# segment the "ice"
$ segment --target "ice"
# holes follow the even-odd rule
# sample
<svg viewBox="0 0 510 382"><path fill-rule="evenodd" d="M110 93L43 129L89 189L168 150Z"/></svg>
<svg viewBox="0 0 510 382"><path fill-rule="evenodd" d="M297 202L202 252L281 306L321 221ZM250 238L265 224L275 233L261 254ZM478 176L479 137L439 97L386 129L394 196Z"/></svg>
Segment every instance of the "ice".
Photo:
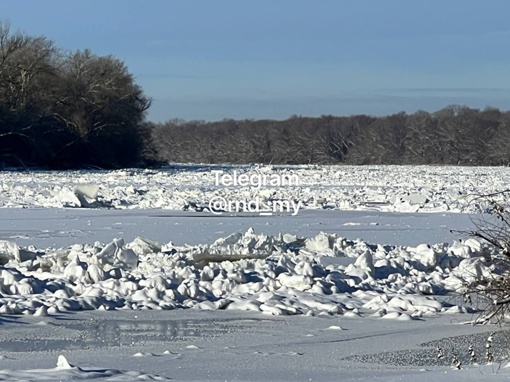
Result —
<svg viewBox="0 0 510 382"><path fill-rule="evenodd" d="M417 369L376 371L370 366L356 366L344 357L420 345L427 336L443 337L465 330L451 323L471 320L473 309L455 297L464 291L466 283L487 279L496 271L485 262L488 245L474 239L460 239L444 231L464 227L474 213L483 212L488 206L471 198L475 193L497 191L510 181L509 168L457 167L241 166L225 166L222 170L251 174L298 175L298 186L222 187L214 183L213 166L179 166L160 170L45 172L1 172L0 185L2 192L0 258L0 323L6 328L0 334L1 380L155 380L166 378L205 380L283 380L298 379L356 380L369 375L381 379L427 380L443 378L444 372L424 371L424 378L416 374ZM301 203L303 210L295 216L280 212L271 217L239 213L214 215L206 207L200 214L188 206L204 207L215 196L232 199L260 197L263 202L287 200ZM153 330L165 322L197 315L216 319L170 334ZM479 378L480 370L459 370L459 381ZM215 327L216 334L203 340L192 337L208 326ZM92 324L99 317L116 323L105 328ZM11 357L17 348L24 352L22 358ZM237 360L249 369L235 367ZM227 333L236 333L231 343Z"/></svg>
<svg viewBox="0 0 510 382"><path fill-rule="evenodd" d="M156 380L170 380L169 378L136 372L124 371L112 369L86 368L82 368L71 365L63 355L59 355L56 368L49 369L15 370L0 370L0 380L9 381L44 381L48 382L53 381L76 380L95 380L118 381Z"/></svg>
<svg viewBox="0 0 510 382"><path fill-rule="evenodd" d="M122 170L111 172L95 171L41 172L0 172L0 187L2 191L2 202L5 207L74 207L130 209L162 208L173 210L180 210L191 204L201 206L201 210L210 210L207 203L215 197L221 197L229 201L244 199L250 200L258 196L265 205L275 200L300 203L300 208L307 209L373 210L393 212L480 212L488 207L482 202L474 200L473 196L480 193L488 193L503 189L510 179L510 169L503 167L455 167L445 166L440 168L423 166L263 166L222 166L223 173L238 173L258 177L269 174L283 178L291 175L297 177L298 181L280 188L268 184L257 187L243 186L225 187L217 182L214 172L217 166L188 166L182 165L159 170ZM482 183L473 179L484 179Z"/></svg>
<svg viewBox="0 0 510 382"><path fill-rule="evenodd" d="M70 364L67 360L63 355L60 355L57 360L57 369L71 369L75 367L71 365Z"/></svg>
<svg viewBox="0 0 510 382"><path fill-rule="evenodd" d="M97 201L99 190L99 186L92 184L80 184L74 187L74 194L79 201L81 207L89 208L93 208L97 205Z"/></svg>
<svg viewBox="0 0 510 382"><path fill-rule="evenodd" d="M34 258L27 262L17 256L8 256L0 274L1 289L0 308L4 313L15 314L51 315L55 312L96 309L108 310L123 309L224 309L251 310L273 315L343 314L349 312L362 317L384 309L384 318L407 319L404 313L414 318L424 313L440 313L446 305L438 298L446 290L459 291L465 283L489 277L490 271L484 264L483 245L471 238L470 246L455 241L452 245L434 246L424 244L412 247L373 245L360 240L350 241L336 235L322 232L311 238L279 234L275 236L258 234L251 228L244 232L238 232L208 244L173 246L171 252L161 252L165 245L160 245L149 239L137 238L128 244L122 239L114 239L111 243L77 244L62 248L34 249ZM10 242L6 247L12 253L26 250ZM344 304L346 296L350 300L348 305ZM362 307L368 311L358 311Z"/></svg>

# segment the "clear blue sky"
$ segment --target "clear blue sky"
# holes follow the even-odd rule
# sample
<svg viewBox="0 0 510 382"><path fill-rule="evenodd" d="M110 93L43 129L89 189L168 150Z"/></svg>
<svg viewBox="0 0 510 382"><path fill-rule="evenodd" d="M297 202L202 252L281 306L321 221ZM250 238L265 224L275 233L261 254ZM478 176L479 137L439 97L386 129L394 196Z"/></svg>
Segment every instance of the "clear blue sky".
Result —
<svg viewBox="0 0 510 382"><path fill-rule="evenodd" d="M154 99L148 119L160 121L172 118L216 120L224 118L286 118L292 114L316 116L324 114L345 115L364 113L377 115L421 109L432 111L450 104L462 104L482 108L488 105L510 110L510 1L436 0L417 1L403 0L252 0L184 0L180 1L164 0L93 0L81 1L59 0L0 1L0 18L10 21L12 27L30 34L45 35L67 50L90 48L96 54L111 54L123 60L147 94Z"/></svg>

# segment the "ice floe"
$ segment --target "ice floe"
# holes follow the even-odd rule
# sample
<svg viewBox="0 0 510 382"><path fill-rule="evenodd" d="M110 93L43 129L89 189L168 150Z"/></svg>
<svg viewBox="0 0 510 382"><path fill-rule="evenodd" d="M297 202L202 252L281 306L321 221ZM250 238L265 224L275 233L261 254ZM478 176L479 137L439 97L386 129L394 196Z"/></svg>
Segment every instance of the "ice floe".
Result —
<svg viewBox="0 0 510 382"><path fill-rule="evenodd" d="M375 210L393 212L479 212L488 207L482 202L473 200L472 195L503 190L510 180L510 169L503 167L363 166L237 166L178 165L156 170L78 171L52 172L40 171L28 172L0 171L0 207L113 208L120 209L135 208L139 209L158 208L178 210L219 211L232 209L225 205L223 209L209 205L215 199L236 207L243 202L257 201L261 211L269 212L273 208L285 206L285 202L306 209ZM222 171L226 174L237 173L241 176L255 177L271 175L280 179L292 178L297 180L279 187L269 184L238 184L234 186L218 183L217 171Z"/></svg>
<svg viewBox="0 0 510 382"><path fill-rule="evenodd" d="M412 247L372 245L361 240L354 241L322 232L310 238L302 238L287 234L272 236L258 234L250 229L243 233L235 233L209 244L175 246L171 243L160 244L147 239L138 238L128 244L119 238L109 243L79 244L57 249L20 248L15 242L0 241L0 257L3 261L0 270L0 314L52 315L68 311L99 309L168 309L191 308L210 310L220 309L254 311L274 315L342 315L404 320L431 316L451 311L464 312L469 308L449 303L448 294L462 290L465 283L488 277L494 270L486 264L481 252L485 245L473 239L451 244L424 244Z"/></svg>

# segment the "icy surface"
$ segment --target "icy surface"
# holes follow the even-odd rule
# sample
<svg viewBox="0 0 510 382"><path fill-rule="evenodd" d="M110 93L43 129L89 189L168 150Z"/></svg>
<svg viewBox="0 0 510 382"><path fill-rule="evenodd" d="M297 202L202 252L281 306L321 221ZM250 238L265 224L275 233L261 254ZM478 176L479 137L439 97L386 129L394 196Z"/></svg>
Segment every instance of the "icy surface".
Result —
<svg viewBox="0 0 510 382"><path fill-rule="evenodd" d="M161 208L174 210L191 209L207 210L212 200L231 202L258 200L262 207L271 207L276 200L299 203L300 209L370 210L394 212L478 212L484 209L484 205L472 201L472 194L504 190L510 179L510 169L501 167L365 166L207 166L179 165L160 170L142 170L51 172L0 172L0 207L76 207L130 209ZM251 182L228 182L217 175L221 170L222 174L251 177ZM271 182L272 177L279 181Z"/></svg>
<svg viewBox="0 0 510 382"><path fill-rule="evenodd" d="M504 381L510 376L507 367L508 349L505 345L505 333L498 330L493 337L498 359L491 365L484 360L484 349L477 347L478 365L473 365L463 355L474 340L480 340L484 343L494 328L452 324L460 317L453 315L419 321L380 320L338 317L306 318L295 316L263 316L249 312L178 310L170 312L144 310L146 311L84 312L77 315L63 315L59 317L43 317L23 316L14 322L4 318L0 337L1 381L68 381L92 378L102 381L157 380L161 378L183 381L269 381L306 381L311 380L372 381ZM460 371L448 365L453 351L458 351L464 361ZM65 357L72 369L54 368L60 355ZM435 363L438 344L445 348L445 359ZM44 343L48 343L48 351L40 351ZM340 326L344 330L332 330L331 326Z"/></svg>
<svg viewBox="0 0 510 382"><path fill-rule="evenodd" d="M509 168L349 166L200 166L180 165L161 170L145 170L54 172L0 172L0 277L0 380L13 381L97 380L114 381L145 380L348 380L476 381L508 379L507 332L498 328L461 325L478 315L458 297L467 282L491 277L496 270L487 264L483 255L486 245L451 231L472 229L472 219L487 206L473 201L473 194L504 190L510 178ZM259 198L265 207L273 201L291 201L300 207L298 213L265 210L246 212L211 209L210 200L220 197L232 201ZM299 185L230 186L216 183L215 171L253 176L277 175L280 180L298 176ZM494 330L495 363L489 365L484 357L485 341ZM461 361L461 370L451 369L454 356ZM476 365L467 354L470 346L477 355ZM437 359L437 348L444 350L445 358Z"/></svg>
<svg viewBox="0 0 510 382"><path fill-rule="evenodd" d="M417 245L421 243L432 243L451 242L463 237L461 233L450 230L462 231L474 228L472 220L478 216L469 214L443 213L426 214L414 213L390 213L373 211L303 210L296 216L261 216L250 214L233 214L213 215L207 212L147 210L64 209L48 208L32 208L28 209L6 208L0 210L0 240L16 241L19 245L26 246L33 245L39 248L58 247L80 243L92 244L96 241L109 242L119 236L130 242L138 236L147 237L160 242L173 241L176 245L208 243L235 232L241 232L253 227L257 232L275 236L282 232L300 236L312 236L322 231L343 236L352 239L360 238L371 243L402 245Z"/></svg>
<svg viewBox="0 0 510 382"><path fill-rule="evenodd" d="M123 371L113 369L83 368L70 364L68 360L61 354L57 360L57 367L48 369L14 370L0 370L0 380L9 381L23 380L24 381L53 381L76 380L96 380L100 379L106 381L117 381L121 382L126 381L152 380L161 381L171 379L159 376L153 376L146 374L137 372Z"/></svg>

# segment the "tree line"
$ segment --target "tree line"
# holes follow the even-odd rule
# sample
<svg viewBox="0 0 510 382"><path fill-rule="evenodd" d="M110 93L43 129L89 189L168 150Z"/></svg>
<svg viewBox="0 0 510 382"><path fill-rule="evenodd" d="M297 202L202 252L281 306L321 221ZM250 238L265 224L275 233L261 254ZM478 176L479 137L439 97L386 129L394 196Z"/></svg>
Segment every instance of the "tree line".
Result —
<svg viewBox="0 0 510 382"><path fill-rule="evenodd" d="M362 115L342 117L328 115L316 118L293 116L285 120L237 120L227 119L217 122L170 120L164 123L153 123L145 120L150 101L123 62L113 56L99 56L88 50L66 51L57 47L54 42L42 36L31 36L18 32L12 32L8 24L0 21L0 167L91 168L110 168L159 165L171 162L190 163L349 164L444 164L467 165L510 165L510 113L491 108L480 110L462 106L450 106L433 113L421 111L411 114L402 113L381 117Z"/></svg>
<svg viewBox="0 0 510 382"><path fill-rule="evenodd" d="M418 111L412 114L400 113L382 117L359 115L346 117L324 116L317 118L294 116L284 121L266 120L226 120L215 122L171 120L165 123L150 124L152 156L155 161L168 162L231 163L310 164L428 164L477 165L510 165L510 114L491 107L483 110L453 105L433 113Z"/></svg>

